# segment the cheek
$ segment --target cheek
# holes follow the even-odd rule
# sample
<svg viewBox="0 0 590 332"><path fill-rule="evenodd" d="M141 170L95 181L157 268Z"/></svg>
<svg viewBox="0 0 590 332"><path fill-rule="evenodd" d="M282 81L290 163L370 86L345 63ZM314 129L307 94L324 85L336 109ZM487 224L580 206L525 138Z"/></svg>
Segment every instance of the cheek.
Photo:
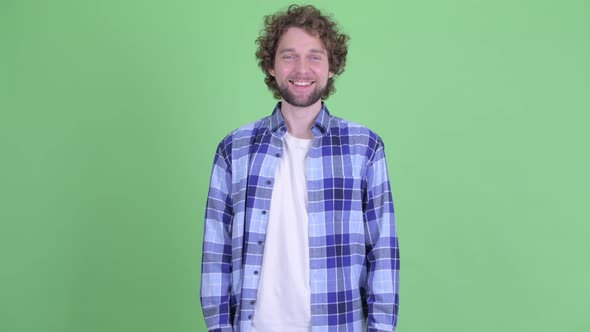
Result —
<svg viewBox="0 0 590 332"><path fill-rule="evenodd" d="M321 76L324 76L328 78L331 77L331 74L329 70L330 69L328 64L320 64L316 67L316 71L319 75L321 72Z"/></svg>
<svg viewBox="0 0 590 332"><path fill-rule="evenodd" d="M283 77L289 74L290 73L290 69L289 66L282 65L280 66L275 68L276 74Z"/></svg>

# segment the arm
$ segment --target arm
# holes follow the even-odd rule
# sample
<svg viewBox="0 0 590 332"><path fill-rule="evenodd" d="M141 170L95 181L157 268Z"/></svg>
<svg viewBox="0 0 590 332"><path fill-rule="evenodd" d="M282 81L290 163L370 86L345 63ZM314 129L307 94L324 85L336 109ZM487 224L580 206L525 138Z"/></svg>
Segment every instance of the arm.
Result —
<svg viewBox="0 0 590 332"><path fill-rule="evenodd" d="M220 144L215 155L206 208L202 255L201 288L200 292L201 304L207 329L212 332L231 332L232 330L230 298L231 294L231 226L233 215L230 192L231 184L231 166L228 162L223 152L223 146Z"/></svg>
<svg viewBox="0 0 590 332"><path fill-rule="evenodd" d="M367 252L366 257L367 271L366 302L368 310L367 321L367 332L396 331L399 300L398 294L399 286L399 254L393 204L383 144L380 141L367 169L366 176L366 190L364 204L364 216Z"/></svg>

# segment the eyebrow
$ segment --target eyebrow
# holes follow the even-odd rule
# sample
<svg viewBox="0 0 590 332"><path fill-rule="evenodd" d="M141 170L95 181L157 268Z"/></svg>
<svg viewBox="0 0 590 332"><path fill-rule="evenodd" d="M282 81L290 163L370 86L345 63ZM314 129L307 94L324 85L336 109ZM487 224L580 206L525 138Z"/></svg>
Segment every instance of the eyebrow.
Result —
<svg viewBox="0 0 590 332"><path fill-rule="evenodd" d="M293 48L285 48L287 49L283 49L278 52L280 54L291 52L295 52L295 49ZM324 53L326 52L322 49L319 49L313 48L314 49L310 49L309 52L314 53L326 54Z"/></svg>

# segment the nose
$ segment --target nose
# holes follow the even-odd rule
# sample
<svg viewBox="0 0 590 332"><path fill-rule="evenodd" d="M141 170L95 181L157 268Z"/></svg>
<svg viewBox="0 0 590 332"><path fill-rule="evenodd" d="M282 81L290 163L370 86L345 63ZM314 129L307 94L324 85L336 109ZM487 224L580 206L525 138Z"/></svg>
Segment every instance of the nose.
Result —
<svg viewBox="0 0 590 332"><path fill-rule="evenodd" d="M299 74L307 73L309 69L309 65L306 59L305 58L302 58L298 59L295 65L296 72Z"/></svg>

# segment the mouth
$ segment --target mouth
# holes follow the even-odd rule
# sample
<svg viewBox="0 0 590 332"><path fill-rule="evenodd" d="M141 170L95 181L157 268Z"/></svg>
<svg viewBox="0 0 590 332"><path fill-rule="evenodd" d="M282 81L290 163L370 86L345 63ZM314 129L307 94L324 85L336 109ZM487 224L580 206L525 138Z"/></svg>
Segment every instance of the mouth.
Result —
<svg viewBox="0 0 590 332"><path fill-rule="evenodd" d="M303 88L308 87L315 83L315 81L296 80L289 80L289 82L293 85L297 87L301 87Z"/></svg>

